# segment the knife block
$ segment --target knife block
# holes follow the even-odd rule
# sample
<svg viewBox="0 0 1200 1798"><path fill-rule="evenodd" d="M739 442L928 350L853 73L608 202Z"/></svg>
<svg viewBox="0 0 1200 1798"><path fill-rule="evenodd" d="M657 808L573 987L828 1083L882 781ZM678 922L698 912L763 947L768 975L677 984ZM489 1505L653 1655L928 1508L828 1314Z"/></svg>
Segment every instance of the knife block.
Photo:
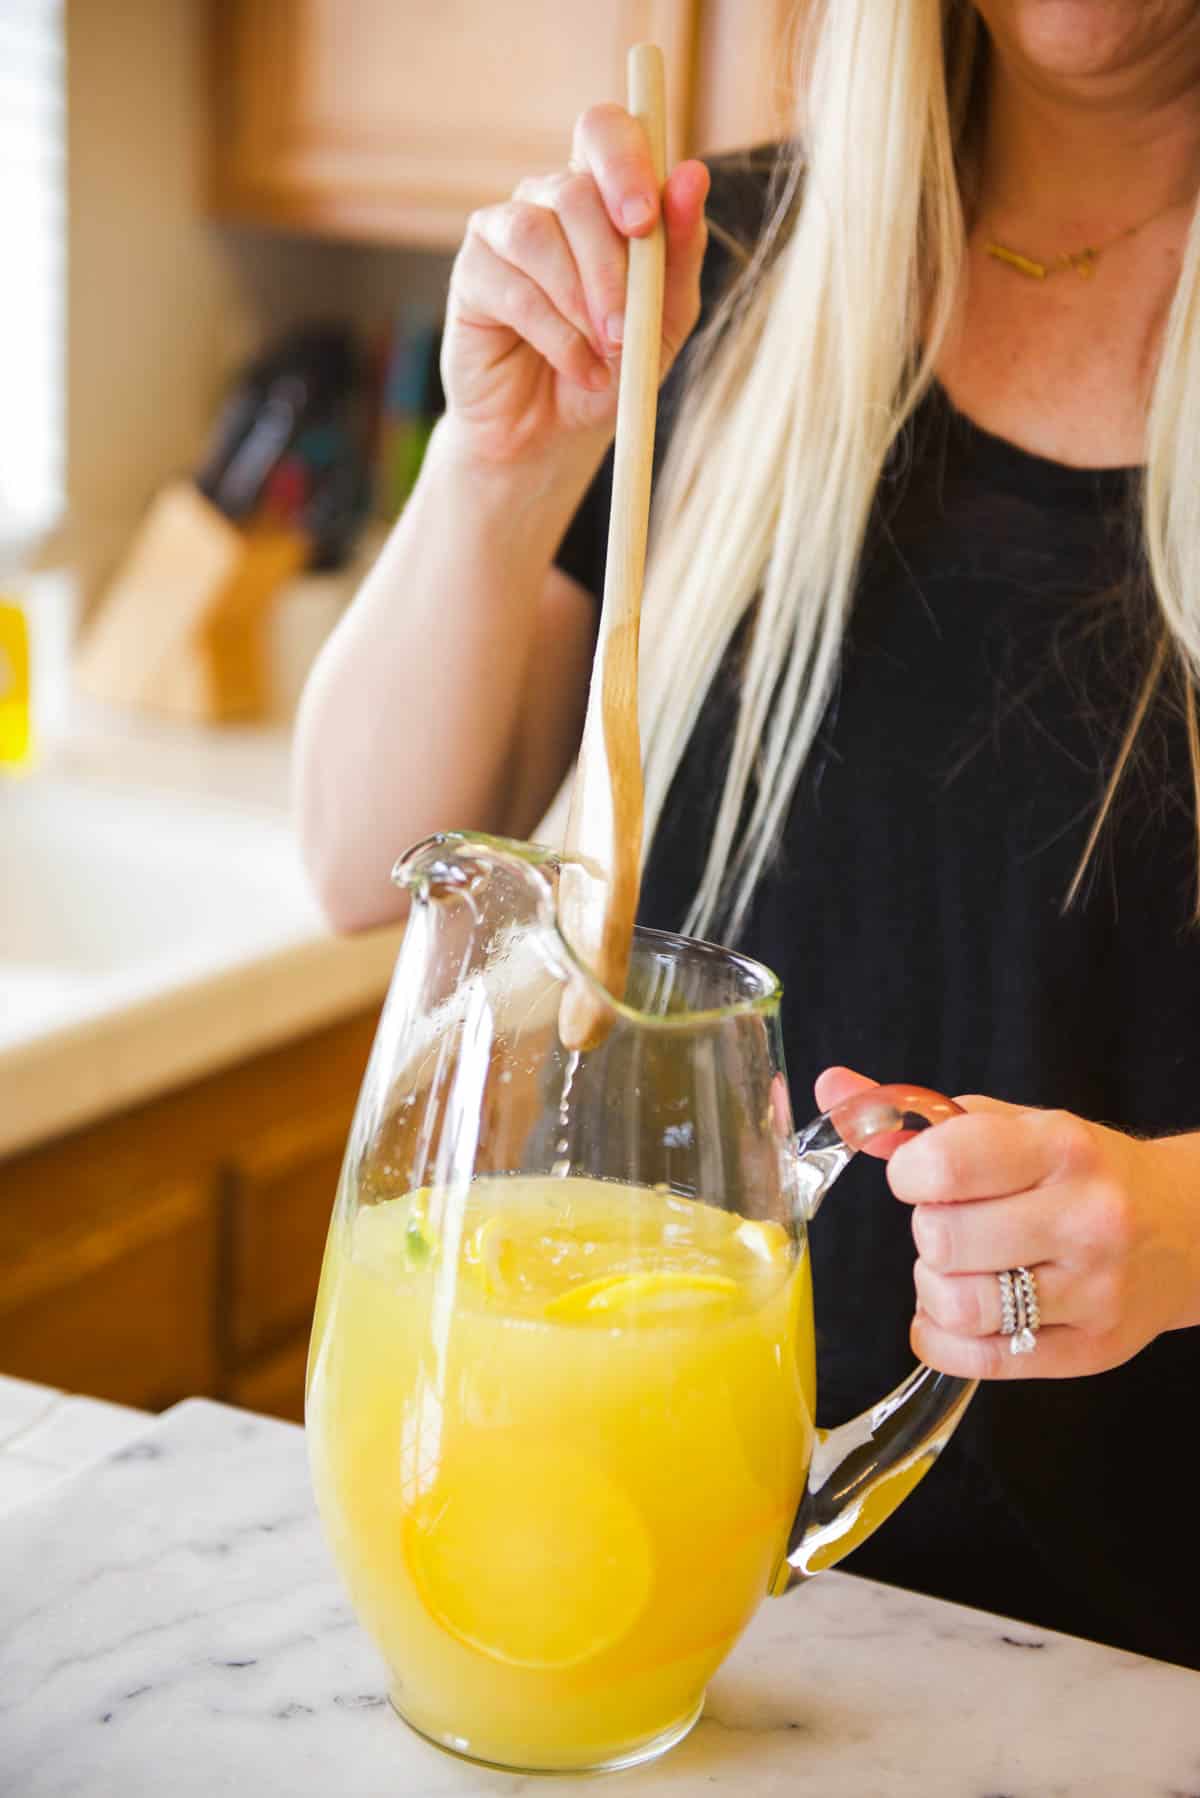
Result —
<svg viewBox="0 0 1200 1798"><path fill-rule="evenodd" d="M191 483L183 480L164 489L154 499L126 555L107 588L78 651L75 673L79 689L103 701L198 721L260 718L269 711L270 683L266 627L271 604L282 584L304 568L311 548L305 535L293 529L260 520L236 527Z"/></svg>

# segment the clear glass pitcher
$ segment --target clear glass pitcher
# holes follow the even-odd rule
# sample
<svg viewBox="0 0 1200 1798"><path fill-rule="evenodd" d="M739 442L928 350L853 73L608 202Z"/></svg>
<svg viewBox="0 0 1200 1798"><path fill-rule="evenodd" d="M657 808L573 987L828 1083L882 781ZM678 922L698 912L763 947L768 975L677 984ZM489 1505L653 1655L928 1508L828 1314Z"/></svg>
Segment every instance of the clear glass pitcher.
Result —
<svg viewBox="0 0 1200 1798"><path fill-rule="evenodd" d="M973 1387L922 1367L871 1411L831 1432L817 1431L808 1222L851 1155L871 1138L877 1153L957 1108L922 1089L875 1088L794 1133L782 1060L778 981L758 963L704 943L639 929L625 1003L607 1000L612 1025L597 1048L569 1055L558 1041L558 1009L568 982L587 978L556 925L557 858L531 846L477 836L445 836L418 846L395 869L413 904L354 1121L329 1236L310 1356L306 1423L318 1508L354 1607L387 1661L395 1709L435 1743L490 1765L536 1771L613 1768L651 1757L681 1738L699 1715L706 1684L764 1598L832 1564L882 1521L919 1479L962 1416Z"/></svg>

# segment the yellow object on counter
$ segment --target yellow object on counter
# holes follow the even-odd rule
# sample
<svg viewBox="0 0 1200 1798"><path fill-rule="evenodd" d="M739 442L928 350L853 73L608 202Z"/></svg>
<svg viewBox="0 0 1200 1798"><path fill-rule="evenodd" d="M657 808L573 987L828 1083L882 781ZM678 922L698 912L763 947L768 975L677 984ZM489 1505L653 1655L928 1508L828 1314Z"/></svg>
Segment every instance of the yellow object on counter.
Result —
<svg viewBox="0 0 1200 1798"><path fill-rule="evenodd" d="M28 760L31 747L30 661L28 631L24 611L19 605L0 596L0 765L16 765Z"/></svg>

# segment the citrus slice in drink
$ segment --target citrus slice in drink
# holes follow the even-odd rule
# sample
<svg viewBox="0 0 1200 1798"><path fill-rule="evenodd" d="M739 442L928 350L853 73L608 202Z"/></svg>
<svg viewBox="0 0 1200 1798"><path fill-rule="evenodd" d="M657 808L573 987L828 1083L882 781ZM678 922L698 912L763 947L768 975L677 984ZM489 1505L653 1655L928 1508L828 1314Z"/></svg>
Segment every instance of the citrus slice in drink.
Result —
<svg viewBox="0 0 1200 1798"><path fill-rule="evenodd" d="M485 1293L492 1298L507 1296L518 1283L517 1244L505 1230L499 1216L493 1215L487 1218L470 1233L464 1244L464 1257L468 1266L476 1273Z"/></svg>
<svg viewBox="0 0 1200 1798"><path fill-rule="evenodd" d="M590 1660L623 1639L644 1609L653 1581L652 1547L640 1514L620 1486L599 1465L542 1441L519 1442L507 1437L492 1444L475 1441L447 1457L438 1481L404 1523L405 1552L419 1596L432 1617L456 1638L498 1661L533 1669L560 1670Z"/></svg>
<svg viewBox="0 0 1200 1798"><path fill-rule="evenodd" d="M691 1312L702 1306L726 1307L738 1297L738 1282L725 1276L684 1271L662 1270L611 1274L574 1286L552 1299L545 1308L547 1317L557 1321L579 1321L594 1317L610 1316L615 1320L634 1313L653 1315L682 1311Z"/></svg>

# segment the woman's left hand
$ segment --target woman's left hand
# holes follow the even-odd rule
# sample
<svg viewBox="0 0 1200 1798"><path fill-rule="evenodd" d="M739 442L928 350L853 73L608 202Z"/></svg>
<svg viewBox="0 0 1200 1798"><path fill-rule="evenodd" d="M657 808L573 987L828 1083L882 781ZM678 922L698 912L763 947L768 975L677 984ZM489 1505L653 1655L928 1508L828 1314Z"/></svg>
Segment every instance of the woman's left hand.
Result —
<svg viewBox="0 0 1200 1798"><path fill-rule="evenodd" d="M1123 1363L1163 1331L1200 1324L1200 1134L1142 1141L1063 1111L1035 1110L972 1095L958 1099L968 1115L949 1119L900 1145L886 1170L894 1196L912 1207L917 1305L911 1332L912 1349L922 1361L947 1374L972 1378L1064 1377L1102 1372ZM1035 1353L1015 1356L1001 1329L1001 1289L997 1273L1022 1266L1034 1272L1042 1316ZM824 1110L874 1082L843 1068L830 1068L816 1082L817 1103Z"/></svg>

